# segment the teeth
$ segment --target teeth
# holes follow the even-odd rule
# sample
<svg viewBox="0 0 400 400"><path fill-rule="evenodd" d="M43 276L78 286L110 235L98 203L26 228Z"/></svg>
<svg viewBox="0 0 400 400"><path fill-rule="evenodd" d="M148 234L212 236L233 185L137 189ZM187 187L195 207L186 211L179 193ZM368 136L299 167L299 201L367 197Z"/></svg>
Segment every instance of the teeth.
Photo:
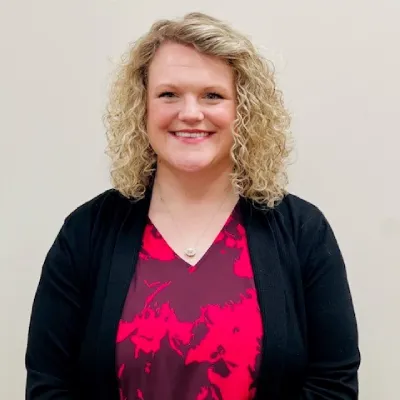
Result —
<svg viewBox="0 0 400 400"><path fill-rule="evenodd" d="M205 132L192 133L190 132L175 132L175 135L179 137L194 138L205 137L209 135L209 133Z"/></svg>

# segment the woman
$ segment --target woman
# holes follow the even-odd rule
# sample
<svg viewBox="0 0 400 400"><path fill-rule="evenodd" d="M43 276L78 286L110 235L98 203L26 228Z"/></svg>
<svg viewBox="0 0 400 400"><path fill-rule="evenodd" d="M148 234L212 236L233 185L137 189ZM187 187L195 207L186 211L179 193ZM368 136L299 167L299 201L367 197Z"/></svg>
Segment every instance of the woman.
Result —
<svg viewBox="0 0 400 400"><path fill-rule="evenodd" d="M288 137L289 118L269 67L246 38L220 21L200 13L191 13L181 20L157 22L145 36L135 43L121 67L114 85L106 117L114 188L81 206L67 218L45 261L32 312L26 358L27 374L27 399L121 399L162 400L191 399L356 399L358 395L357 371L360 362L355 318L344 264L333 233L325 217L315 206L286 192L286 160L289 154Z"/></svg>

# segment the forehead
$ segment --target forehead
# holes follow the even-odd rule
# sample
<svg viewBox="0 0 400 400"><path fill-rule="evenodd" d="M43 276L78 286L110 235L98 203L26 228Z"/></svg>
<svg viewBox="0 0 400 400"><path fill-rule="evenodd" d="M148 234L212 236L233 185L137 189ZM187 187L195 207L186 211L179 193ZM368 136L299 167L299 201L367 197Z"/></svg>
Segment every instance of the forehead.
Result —
<svg viewBox="0 0 400 400"><path fill-rule="evenodd" d="M149 84L159 84L164 81L176 84L180 82L184 83L188 80L194 82L204 82L206 84L233 85L233 73L232 69L225 61L220 58L203 54L194 49L193 47L171 42L167 42L162 44L156 53L149 67Z"/></svg>

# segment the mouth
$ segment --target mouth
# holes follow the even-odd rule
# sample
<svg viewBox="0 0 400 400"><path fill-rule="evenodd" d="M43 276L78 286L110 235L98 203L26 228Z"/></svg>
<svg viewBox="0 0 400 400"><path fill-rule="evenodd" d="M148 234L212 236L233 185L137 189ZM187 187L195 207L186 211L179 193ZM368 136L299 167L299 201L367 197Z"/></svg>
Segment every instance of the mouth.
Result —
<svg viewBox="0 0 400 400"><path fill-rule="evenodd" d="M176 138L182 140L180 141L189 142L196 142L202 141L212 136L215 132L201 131L196 132L184 131L177 131L173 132L168 132Z"/></svg>

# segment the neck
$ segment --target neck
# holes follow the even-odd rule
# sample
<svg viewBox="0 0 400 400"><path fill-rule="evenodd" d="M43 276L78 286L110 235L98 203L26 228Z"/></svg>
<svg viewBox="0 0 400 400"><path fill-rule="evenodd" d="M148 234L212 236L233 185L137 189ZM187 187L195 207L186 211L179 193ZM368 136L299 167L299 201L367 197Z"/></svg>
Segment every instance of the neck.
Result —
<svg viewBox="0 0 400 400"><path fill-rule="evenodd" d="M190 173L170 169L170 168L161 162L157 167L154 190L161 193L164 198L175 203L188 204L214 202L227 196L227 191L231 192L233 198L234 194L230 182L230 174L233 168L225 166L219 168L215 167L212 171L205 171Z"/></svg>

